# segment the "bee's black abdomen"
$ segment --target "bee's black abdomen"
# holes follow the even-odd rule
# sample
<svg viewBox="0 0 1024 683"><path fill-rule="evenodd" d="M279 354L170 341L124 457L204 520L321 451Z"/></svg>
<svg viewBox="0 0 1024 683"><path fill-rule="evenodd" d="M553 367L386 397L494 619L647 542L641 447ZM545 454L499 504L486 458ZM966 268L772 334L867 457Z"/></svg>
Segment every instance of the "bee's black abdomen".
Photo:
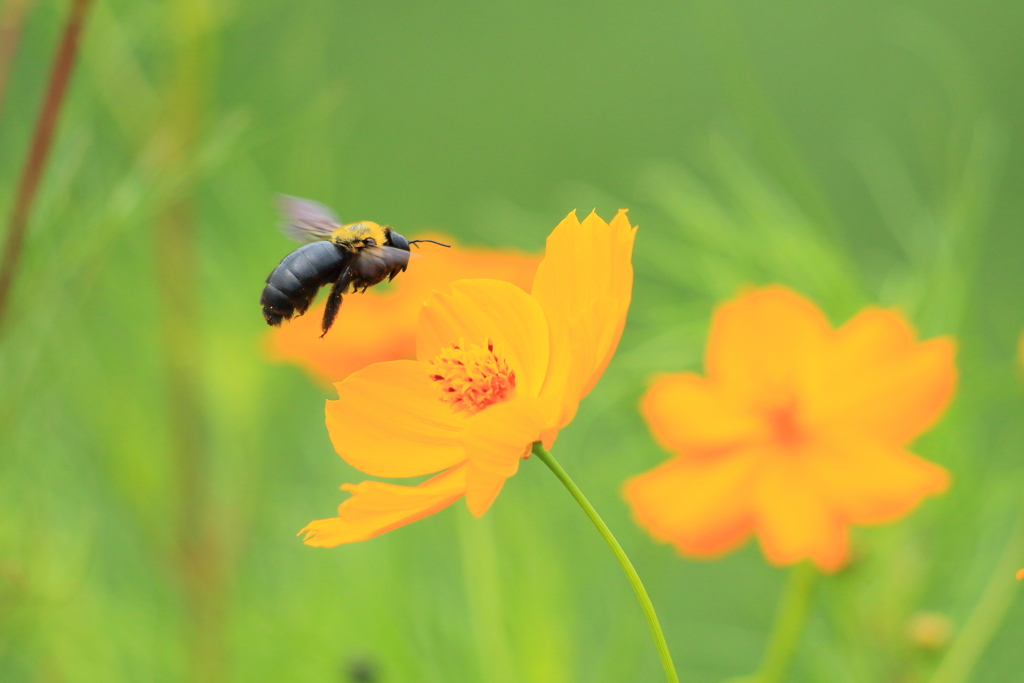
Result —
<svg viewBox="0 0 1024 683"><path fill-rule="evenodd" d="M305 312L321 287L336 280L350 255L330 242L319 241L302 246L286 256L268 277L260 301L266 321L271 325L279 325L284 320Z"/></svg>
<svg viewBox="0 0 1024 683"><path fill-rule="evenodd" d="M329 242L315 242L303 246L289 254L283 259L280 265L271 275L268 281L276 285L275 279L283 276L282 270L293 275L300 282L305 285L319 278L320 274L324 267L333 267L338 260L339 256L337 248Z"/></svg>
<svg viewBox="0 0 1024 683"><path fill-rule="evenodd" d="M275 326L280 325L285 316L283 312L294 308L287 296L273 285L267 284L261 297L261 302L265 319L269 325Z"/></svg>

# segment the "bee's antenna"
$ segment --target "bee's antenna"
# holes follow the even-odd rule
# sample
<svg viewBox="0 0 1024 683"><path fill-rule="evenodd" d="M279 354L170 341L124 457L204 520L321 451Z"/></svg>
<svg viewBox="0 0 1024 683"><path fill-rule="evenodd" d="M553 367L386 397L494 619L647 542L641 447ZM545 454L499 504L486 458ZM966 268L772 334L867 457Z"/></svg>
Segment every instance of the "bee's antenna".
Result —
<svg viewBox="0 0 1024 683"><path fill-rule="evenodd" d="M417 240L411 240L407 242L411 245L416 244L422 242L426 242L435 244L443 247L450 248L451 245L445 244L434 240L424 239Z"/></svg>

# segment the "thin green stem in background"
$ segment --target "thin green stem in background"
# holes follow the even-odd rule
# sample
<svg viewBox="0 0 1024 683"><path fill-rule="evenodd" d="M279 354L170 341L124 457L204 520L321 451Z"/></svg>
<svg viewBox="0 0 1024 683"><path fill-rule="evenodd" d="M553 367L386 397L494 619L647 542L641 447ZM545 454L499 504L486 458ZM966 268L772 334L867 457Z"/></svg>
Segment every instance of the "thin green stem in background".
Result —
<svg viewBox="0 0 1024 683"><path fill-rule="evenodd" d="M810 610L812 593L817 577L817 572L813 565L808 562L803 562L792 569L778 609L766 649L757 672L752 675L732 678L725 683L780 683L784 681L799 643Z"/></svg>
<svg viewBox="0 0 1024 683"><path fill-rule="evenodd" d="M185 170L193 167L202 143L215 69L219 37L214 0L175 0L167 4L167 35L173 46L173 69L163 91L163 115L152 159L154 177L179 174L182 179L161 205L155 233L155 272L158 289L171 461L177 486L173 523L176 529L177 547L174 557L180 581L189 667L184 679L190 683L220 683L228 678L228 582L231 570L230 543L213 504L215 457L211 443L213 432L204 366L204 327L194 314L202 308L200 234L195 199L198 190L196 177Z"/></svg>
<svg viewBox="0 0 1024 683"><path fill-rule="evenodd" d="M678 683L679 679L674 667L669 649L652 603L641 580L629 559L611 531L594 508L564 470L539 441L533 444L532 452L547 465L568 490L595 526L610 548L622 567L637 596L650 628L668 683Z"/></svg>
<svg viewBox="0 0 1024 683"><path fill-rule="evenodd" d="M1019 583L1015 578L1014 573L1024 560L1024 510L1022 510L1012 529L996 566L975 607L928 683L964 683L970 679L973 669L997 632L1019 588Z"/></svg>
<svg viewBox="0 0 1024 683"><path fill-rule="evenodd" d="M813 590L818 573L811 563L803 562L792 569L784 592L782 596L766 649L757 673L751 676L734 679L734 683L781 683L785 678L801 638L810 609Z"/></svg>

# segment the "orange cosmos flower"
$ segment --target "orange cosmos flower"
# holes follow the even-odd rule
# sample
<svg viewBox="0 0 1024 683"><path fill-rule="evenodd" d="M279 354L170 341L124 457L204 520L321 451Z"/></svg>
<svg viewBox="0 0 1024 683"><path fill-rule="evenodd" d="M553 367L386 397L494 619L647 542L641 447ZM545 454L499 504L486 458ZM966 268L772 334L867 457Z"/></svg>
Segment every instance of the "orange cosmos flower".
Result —
<svg viewBox="0 0 1024 683"><path fill-rule="evenodd" d="M415 487L370 481L341 487L354 494L339 506L338 517L314 521L304 529L307 544L326 547L368 539L438 511L464 496L473 515L482 515L538 439L549 448L560 429L573 419L578 403L597 382L619 342L631 296L632 279L631 252L635 232L622 209L609 225L593 213L581 224L573 212L548 236L545 257L538 267L530 295L510 282L488 279L461 280L428 297L421 310L417 331L415 359L372 364L335 385L340 399L326 403L327 426L335 449L345 461L371 476L390 478L415 477L440 472Z"/></svg>
<svg viewBox="0 0 1024 683"><path fill-rule="evenodd" d="M432 237L452 245L451 249L436 248L418 259L385 290L374 288L364 294L346 297L334 329L321 339L320 322L323 314L324 304L313 307L305 314L278 328L272 328L268 336L268 352L273 359L298 364L318 380L327 383L343 379L355 371L375 362L415 358L417 320L422 303L432 291L460 279L485 277L506 280L524 289L528 288L541 258L508 250L458 247L448 237Z"/></svg>
<svg viewBox="0 0 1024 683"><path fill-rule="evenodd" d="M913 329L897 311L868 308L835 331L815 304L780 285L748 291L719 307L714 314L705 359L706 377L687 372L659 377L641 400L641 411L657 441L677 457L627 482L624 493L639 524L660 540L672 542L684 555L715 556L734 548L755 533L768 560L782 566L810 557L822 570L837 570L848 559L848 525L888 522L909 513L924 496L944 492L949 479L945 470L910 453L904 448L939 419L955 388L954 343L948 336L917 343Z"/></svg>

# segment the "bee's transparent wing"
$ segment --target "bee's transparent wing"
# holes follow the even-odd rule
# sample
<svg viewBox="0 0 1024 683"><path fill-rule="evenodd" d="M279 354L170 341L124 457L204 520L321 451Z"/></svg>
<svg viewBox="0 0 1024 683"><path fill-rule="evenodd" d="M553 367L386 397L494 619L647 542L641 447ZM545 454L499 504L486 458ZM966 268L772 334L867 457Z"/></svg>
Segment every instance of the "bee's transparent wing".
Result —
<svg viewBox="0 0 1024 683"><path fill-rule="evenodd" d="M281 224L281 230L288 238L303 244L319 241L328 240L335 229L341 225L331 209L317 202L287 195L278 195L278 210L283 220Z"/></svg>

